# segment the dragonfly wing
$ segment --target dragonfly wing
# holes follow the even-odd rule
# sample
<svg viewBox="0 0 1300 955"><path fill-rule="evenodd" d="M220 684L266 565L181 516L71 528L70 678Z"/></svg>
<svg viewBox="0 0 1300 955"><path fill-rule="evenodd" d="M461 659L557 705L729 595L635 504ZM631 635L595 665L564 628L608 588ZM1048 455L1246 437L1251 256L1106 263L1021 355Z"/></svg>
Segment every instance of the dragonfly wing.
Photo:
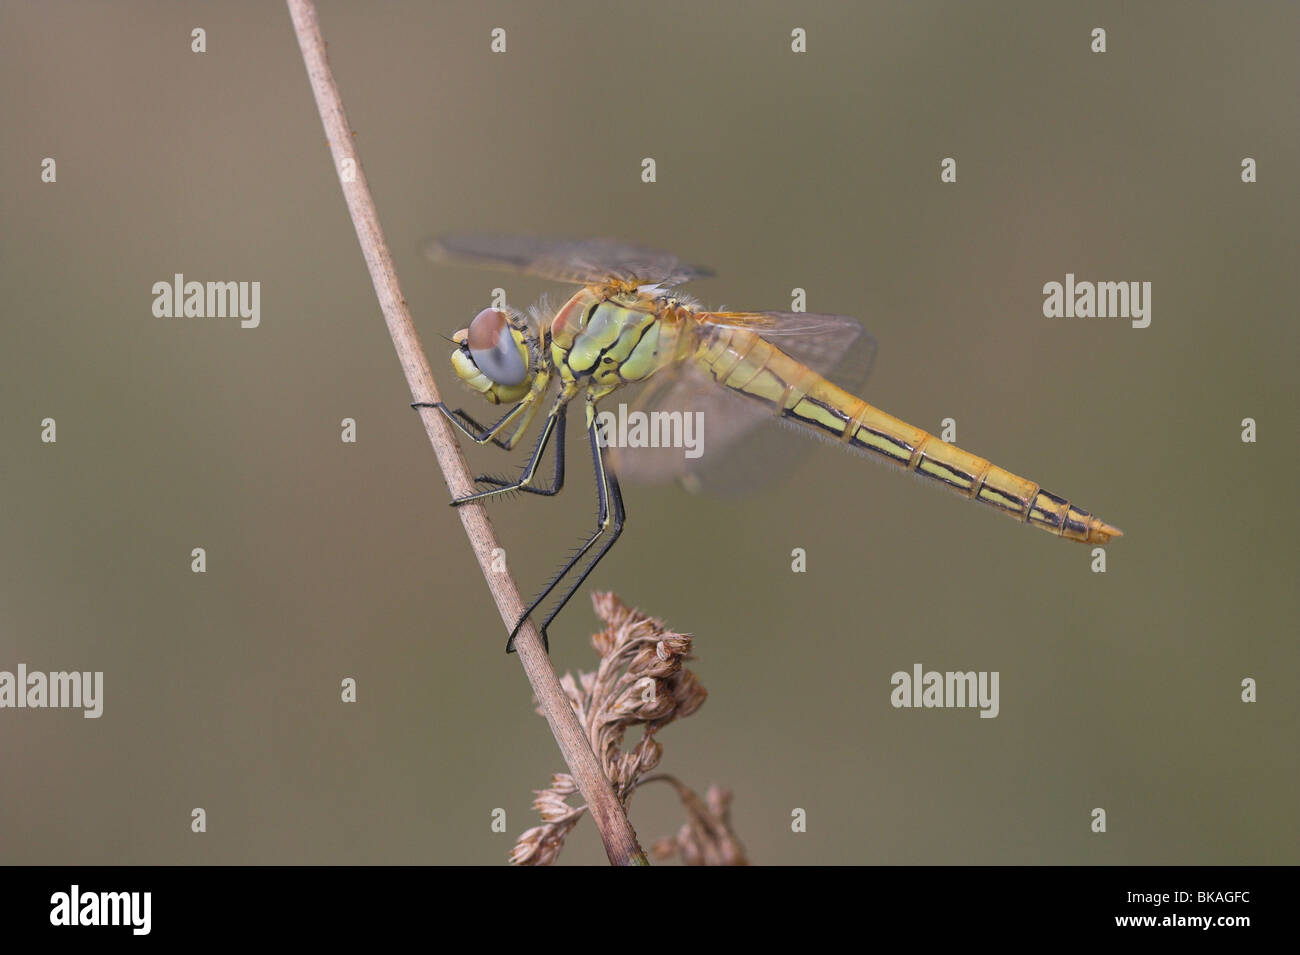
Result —
<svg viewBox="0 0 1300 955"><path fill-rule="evenodd" d="M422 244L425 254L435 262L511 270L567 283L596 284L616 279L644 284L659 284L669 287L713 274L708 268L685 264L671 254L642 248L607 239L575 239L483 234L456 234L431 239Z"/></svg>
<svg viewBox="0 0 1300 955"><path fill-rule="evenodd" d="M692 422L691 437L698 439L695 448L627 446L632 428L623 428L622 441L611 441L610 455L617 474L634 483L656 483L676 478L692 490L727 493L752 490L779 481L791 474L815 447L801 429L769 426L780 421L769 408L715 382L709 374L688 361L658 373L628 410L644 413L628 419L654 422L653 414L668 415L657 420L674 427L677 421ZM701 321L756 331L773 344L846 390L859 393L874 363L877 343L854 318L812 313L750 313L721 312L700 314Z"/></svg>

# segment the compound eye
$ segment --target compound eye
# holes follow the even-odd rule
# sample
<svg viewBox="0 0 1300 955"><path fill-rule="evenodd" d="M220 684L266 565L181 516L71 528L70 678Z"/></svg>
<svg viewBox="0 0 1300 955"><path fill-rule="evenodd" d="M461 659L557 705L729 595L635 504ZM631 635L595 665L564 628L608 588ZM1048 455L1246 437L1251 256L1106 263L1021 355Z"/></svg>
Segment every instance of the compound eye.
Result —
<svg viewBox="0 0 1300 955"><path fill-rule="evenodd" d="M486 308L473 319L468 329L467 344L476 367L497 385L510 386L521 384L527 376L527 367L505 314L498 309Z"/></svg>

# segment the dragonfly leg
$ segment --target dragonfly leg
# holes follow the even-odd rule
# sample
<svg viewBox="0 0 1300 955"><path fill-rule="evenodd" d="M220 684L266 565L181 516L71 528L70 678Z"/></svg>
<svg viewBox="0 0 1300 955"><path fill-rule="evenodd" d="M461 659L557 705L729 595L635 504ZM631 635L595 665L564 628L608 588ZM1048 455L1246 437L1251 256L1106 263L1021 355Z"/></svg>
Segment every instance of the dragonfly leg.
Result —
<svg viewBox="0 0 1300 955"><path fill-rule="evenodd" d="M488 475L480 475L475 478L476 482L493 485L502 493L515 490L545 496L554 496L562 490L565 479L565 437L567 405L557 411L554 436L555 446L553 473L550 486L534 486L521 480L512 482L504 478ZM539 441L539 447L534 453L534 457L540 457L542 447Z"/></svg>
<svg viewBox="0 0 1300 955"><path fill-rule="evenodd" d="M547 628L611 547L621 533L625 522L625 511L617 479L606 469L600 445L598 428L594 422L588 430L596 481L598 511L596 529L585 542L568 560L547 586L533 599L512 630L506 646L506 653L514 652L515 639L526 620L555 589L568 573L581 562L583 558L613 523L613 532L548 615L541 629L544 646L548 648Z"/></svg>
<svg viewBox="0 0 1300 955"><path fill-rule="evenodd" d="M451 505L458 506L514 491L522 491L550 496L559 492L563 485L564 477L564 442L567 404L558 401L550 413L534 450L519 479L513 482L489 476L480 476L477 480L497 486L452 500ZM542 456L553 435L558 439L555 457L555 468L551 487L533 487L532 483Z"/></svg>
<svg viewBox="0 0 1300 955"><path fill-rule="evenodd" d="M504 449L510 450L511 446L500 438L500 434L510 423L532 400L531 395L507 411L497 422L489 426L483 426L462 409L451 409L442 402L412 402L411 408L430 407L436 408L454 425L471 440L480 445L491 442Z"/></svg>
<svg viewBox="0 0 1300 955"><path fill-rule="evenodd" d="M540 631L545 645L549 646L547 634L549 627L579 588L620 537L625 525L626 514L617 478L612 474L608 474L611 506L610 523L605 524L611 531L596 553L545 618Z"/></svg>

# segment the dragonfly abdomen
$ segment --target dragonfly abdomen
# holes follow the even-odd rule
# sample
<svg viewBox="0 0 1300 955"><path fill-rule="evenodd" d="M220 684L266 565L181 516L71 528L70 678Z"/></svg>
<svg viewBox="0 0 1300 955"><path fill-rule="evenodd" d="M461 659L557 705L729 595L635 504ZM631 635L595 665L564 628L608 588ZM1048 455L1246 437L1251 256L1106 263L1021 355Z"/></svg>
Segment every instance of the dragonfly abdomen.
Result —
<svg viewBox="0 0 1300 955"><path fill-rule="evenodd" d="M704 342L698 359L707 366L716 380L750 398L765 402L779 416L935 481L962 496L982 502L1011 517L1067 539L1088 543L1105 543L1121 532L1083 509L1027 480L888 414L840 388L754 333L735 332Z"/></svg>

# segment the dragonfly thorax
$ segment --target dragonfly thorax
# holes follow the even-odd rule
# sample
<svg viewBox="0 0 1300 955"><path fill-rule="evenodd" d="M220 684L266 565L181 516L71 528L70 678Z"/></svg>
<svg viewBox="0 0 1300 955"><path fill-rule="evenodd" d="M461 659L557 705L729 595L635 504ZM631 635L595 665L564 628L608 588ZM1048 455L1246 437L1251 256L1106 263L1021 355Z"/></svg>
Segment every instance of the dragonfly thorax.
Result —
<svg viewBox="0 0 1300 955"><path fill-rule="evenodd" d="M551 361L563 385L584 389L592 401L626 384L643 381L673 360L683 324L679 313L681 306L657 287L636 288L623 285L589 286L579 291L560 308L551 324Z"/></svg>

